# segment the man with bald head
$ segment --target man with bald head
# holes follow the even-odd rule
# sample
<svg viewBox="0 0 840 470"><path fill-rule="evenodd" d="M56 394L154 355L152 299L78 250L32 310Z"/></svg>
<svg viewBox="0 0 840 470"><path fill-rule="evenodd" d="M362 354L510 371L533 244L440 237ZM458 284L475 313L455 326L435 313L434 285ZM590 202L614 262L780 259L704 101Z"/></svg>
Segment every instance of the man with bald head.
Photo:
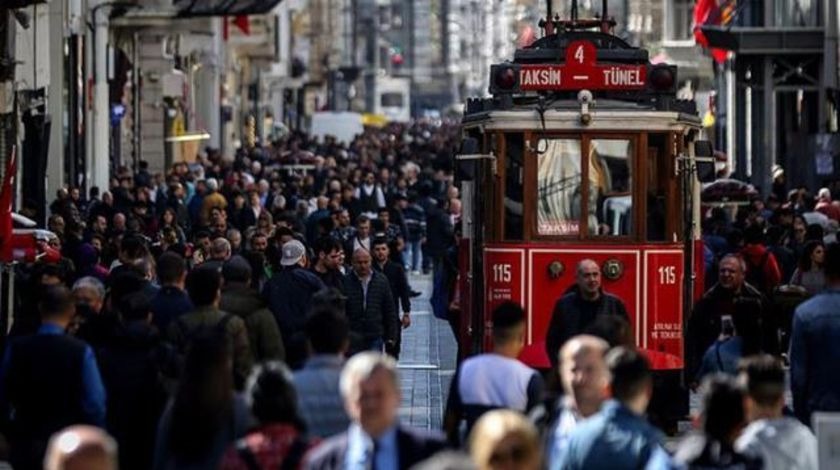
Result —
<svg viewBox="0 0 840 470"><path fill-rule="evenodd" d="M347 298L346 305L346 313L350 324L351 340L350 353L366 350L382 351L385 346L394 347L400 322L397 314L389 282L383 274L372 269L372 258L368 249L358 248L352 254L352 269L344 278L344 292Z"/></svg>
<svg viewBox="0 0 840 470"><path fill-rule="evenodd" d="M114 470L118 469L117 458L117 445L113 438L99 428L83 425L76 425L64 429L51 437L43 465L44 470Z"/></svg>
<svg viewBox="0 0 840 470"><path fill-rule="evenodd" d="M558 460L565 450L569 436L581 421L597 413L607 397L607 390L609 382L609 372L604 359L609 347L608 343L602 339L591 335L579 335L573 337L566 342L559 352L559 365L558 372L564 395L559 397L553 409L548 411L543 419L546 424L545 445L547 461L552 462Z"/></svg>
<svg viewBox="0 0 840 470"><path fill-rule="evenodd" d="M557 366L558 351L568 339L575 335L583 333L595 320L600 315L618 315L629 321L626 308L621 299L603 291L601 283L601 270L598 264L592 259L583 259L578 264L576 270L576 286L569 290L556 302L546 336L546 351L553 367Z"/></svg>

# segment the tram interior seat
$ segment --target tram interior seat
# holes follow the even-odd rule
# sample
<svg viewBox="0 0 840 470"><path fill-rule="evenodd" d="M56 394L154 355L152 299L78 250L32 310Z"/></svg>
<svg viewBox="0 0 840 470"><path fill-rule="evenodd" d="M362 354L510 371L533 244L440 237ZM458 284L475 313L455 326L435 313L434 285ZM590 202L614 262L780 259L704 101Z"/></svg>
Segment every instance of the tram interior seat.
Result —
<svg viewBox="0 0 840 470"><path fill-rule="evenodd" d="M625 235L629 233L629 212L632 208L632 195L624 195L622 196L614 196L606 198L603 203L603 220L609 223L610 229L609 235L617 236L621 235Z"/></svg>

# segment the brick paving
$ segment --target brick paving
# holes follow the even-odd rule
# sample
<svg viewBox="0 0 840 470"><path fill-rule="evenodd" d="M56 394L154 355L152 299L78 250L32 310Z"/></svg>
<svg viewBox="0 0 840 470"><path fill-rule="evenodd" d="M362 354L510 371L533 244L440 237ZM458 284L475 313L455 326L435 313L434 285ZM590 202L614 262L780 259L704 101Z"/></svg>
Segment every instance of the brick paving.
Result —
<svg viewBox="0 0 840 470"><path fill-rule="evenodd" d="M428 429L441 429L443 413L450 381L454 373L456 361L456 344L448 323L433 316L429 302L432 288L431 277L411 275L410 280L413 289L424 294L412 300L412 325L402 333L402 349L398 366L399 367L402 402L399 412L401 422L414 427Z"/></svg>

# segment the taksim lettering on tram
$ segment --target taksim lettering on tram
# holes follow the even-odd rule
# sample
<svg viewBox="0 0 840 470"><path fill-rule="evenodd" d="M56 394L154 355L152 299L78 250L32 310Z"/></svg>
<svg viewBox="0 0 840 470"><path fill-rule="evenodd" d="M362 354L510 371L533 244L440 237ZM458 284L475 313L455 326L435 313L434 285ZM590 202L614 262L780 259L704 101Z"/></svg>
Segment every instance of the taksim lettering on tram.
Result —
<svg viewBox="0 0 840 470"><path fill-rule="evenodd" d="M543 68L539 69L520 69L520 83L525 86L559 86L562 84L561 75L561 70L558 68Z"/></svg>

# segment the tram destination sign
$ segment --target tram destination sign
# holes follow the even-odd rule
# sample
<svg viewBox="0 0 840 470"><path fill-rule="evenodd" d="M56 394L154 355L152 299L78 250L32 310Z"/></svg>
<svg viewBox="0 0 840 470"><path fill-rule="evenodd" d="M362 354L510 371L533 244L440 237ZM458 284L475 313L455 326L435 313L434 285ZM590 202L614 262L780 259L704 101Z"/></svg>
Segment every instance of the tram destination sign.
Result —
<svg viewBox="0 0 840 470"><path fill-rule="evenodd" d="M596 62L597 49L590 41L574 41L566 49L566 60L564 64L522 64L518 71L518 78L519 88L524 91L548 91L589 89L590 90L637 90L646 88L647 72L647 65L600 64Z"/></svg>

